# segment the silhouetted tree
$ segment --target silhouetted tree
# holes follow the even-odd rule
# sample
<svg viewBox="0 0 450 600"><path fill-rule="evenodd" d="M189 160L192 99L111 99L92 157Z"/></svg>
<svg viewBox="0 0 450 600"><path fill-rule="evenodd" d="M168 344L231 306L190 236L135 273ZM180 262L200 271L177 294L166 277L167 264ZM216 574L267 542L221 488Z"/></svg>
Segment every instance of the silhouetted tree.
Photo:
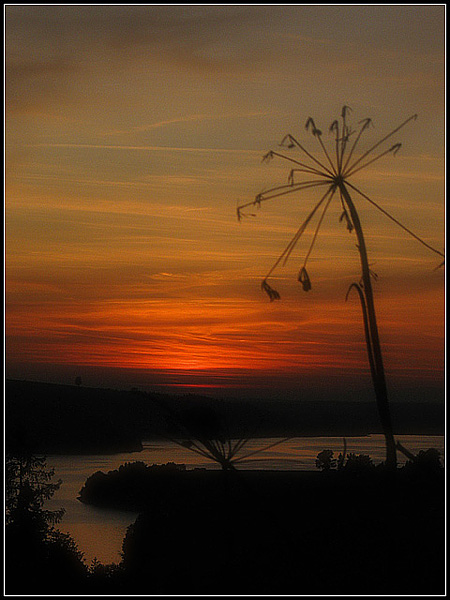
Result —
<svg viewBox="0 0 450 600"><path fill-rule="evenodd" d="M444 470L441 460L441 454L436 448L430 448L426 450L420 450L418 454L416 455L406 449L402 444L398 442L397 447L408 459L403 469L406 474L421 477L431 477L440 476L443 474Z"/></svg>
<svg viewBox="0 0 450 600"><path fill-rule="evenodd" d="M32 522L41 530L57 522L62 518L64 511L49 511L43 509L43 505L46 500L52 497L61 484L61 480L52 483L51 480L54 476L54 469L46 468L46 458L29 455L21 455L17 456L7 455L6 460L6 524Z"/></svg>
<svg viewBox="0 0 450 600"><path fill-rule="evenodd" d="M347 472L358 473L364 473L370 471L375 468L372 458L368 455L362 454L349 453L347 460L343 469Z"/></svg>
<svg viewBox="0 0 450 600"><path fill-rule="evenodd" d="M123 582L123 565L114 563L108 564L102 564L95 556L90 565L88 571L89 590L91 594L99 595L101 594L116 595L122 591ZM130 585L125 589L123 589L123 593L130 593Z"/></svg>
<svg viewBox="0 0 450 600"><path fill-rule="evenodd" d="M335 469L336 465L336 459L333 458L334 452L329 449L325 449L318 454L316 460L316 467L323 471L330 471L331 469Z"/></svg>
<svg viewBox="0 0 450 600"><path fill-rule="evenodd" d="M7 592L15 594L34 593L42 594L79 592L82 588L86 571L82 558L82 553L78 550L74 541L70 536L59 531L53 527L63 516L64 510L51 511L44 509L44 504L60 486L61 481L51 482L55 470L47 468L45 458L29 455L15 456L9 455L6 459L5 469L6 479L5 571L6 587Z"/></svg>

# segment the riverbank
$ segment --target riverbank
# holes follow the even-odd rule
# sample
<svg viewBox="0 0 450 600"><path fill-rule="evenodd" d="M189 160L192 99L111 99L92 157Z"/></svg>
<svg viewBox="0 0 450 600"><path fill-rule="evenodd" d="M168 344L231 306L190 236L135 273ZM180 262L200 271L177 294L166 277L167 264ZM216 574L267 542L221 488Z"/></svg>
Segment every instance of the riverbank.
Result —
<svg viewBox="0 0 450 600"><path fill-rule="evenodd" d="M149 508L178 506L181 502L205 506L222 504L225 495L230 501L240 502L246 497L251 499L262 498L267 504L285 506L309 496L316 498L325 495L332 499L335 495L350 494L356 489L373 488L372 493L379 494L379 490L384 487L392 492L406 494L410 491L416 493L416 487L423 484L431 485L435 493L439 479L436 474L422 476L420 468L411 474L410 462L392 476L381 467L377 468L370 464L368 456L360 455L341 472L335 469L324 472L319 471L239 470L222 471L199 468L188 470L182 465L173 463L149 465L139 461L128 463L106 473L99 471L88 477L77 498L84 503L99 507L142 512ZM444 473L442 467L439 476Z"/></svg>
<svg viewBox="0 0 450 600"><path fill-rule="evenodd" d="M141 511L138 519L128 530L123 546L123 560L116 574L115 589L124 593L143 594L287 594L291 595L350 594L365 595L376 594L441 594L444 589L445 557L445 507L443 470L404 468L393 474L380 469L356 469L345 472L205 471L201 470L185 471L172 465L167 469L147 471L141 466L118 475L114 484L114 476L94 477L86 488L91 495L83 500L105 505L133 506ZM122 479L122 491L117 479Z"/></svg>
<svg viewBox="0 0 450 600"><path fill-rule="evenodd" d="M86 563L90 564L95 557L104 564L119 563L123 540L127 528L135 519L138 514L113 509L101 508L79 502L77 498L88 477L99 471L106 473L116 470L126 463L141 461L148 465L172 462L186 465L186 469L203 468L211 469L215 466L213 462L174 443L169 442L143 441L143 452L99 455L47 455L47 465L55 470L55 479L61 479L63 483L46 505L47 510L65 509L65 513L59 528L72 536L85 556ZM239 471L249 470L294 471L317 471L315 463L318 453L326 449L332 450L336 459L343 450L343 439L338 437L293 438L263 451L259 451L274 443L272 438L250 440L243 450L247 452L257 452L249 459L238 464ZM385 459L385 438L379 434L355 438L346 438L347 453L370 455L376 465ZM429 448L436 448L443 455L445 451L444 438L439 436L403 436L397 439L414 454ZM400 467L407 459L399 453Z"/></svg>
<svg viewBox="0 0 450 600"><path fill-rule="evenodd" d="M372 463L366 455L349 454L346 462L334 463L329 453L321 453L320 464L325 471L229 471L184 468L175 464L150 466L144 463L127 463L105 473L96 472L85 481L84 504L73 498L72 503L112 521L118 507L138 509L123 526L120 538L121 557L114 564L73 561L84 544L76 548L68 538L53 536L33 553L28 534L16 547L18 558L23 548L29 549L29 562L25 565L9 551L9 593L103 595L431 595L443 594L445 581L445 505L444 470L439 463L439 452L432 450L417 452L415 460L392 473ZM92 523L85 530L86 535L101 545L109 543L107 530ZM46 543L53 540L57 555L48 555ZM59 559L67 558L65 575L61 575ZM72 489L80 489L72 479Z"/></svg>

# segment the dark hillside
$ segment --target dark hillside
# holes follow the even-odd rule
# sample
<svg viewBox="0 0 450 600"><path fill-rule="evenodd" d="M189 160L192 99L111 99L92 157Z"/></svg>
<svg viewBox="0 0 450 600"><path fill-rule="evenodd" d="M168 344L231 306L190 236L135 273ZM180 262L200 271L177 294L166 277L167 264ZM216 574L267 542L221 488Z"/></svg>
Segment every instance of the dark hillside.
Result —
<svg viewBox="0 0 450 600"><path fill-rule="evenodd" d="M292 402L219 400L194 395L180 396L163 395L140 392L6 380L6 442L8 450L26 447L32 452L53 453L102 453L141 450L141 440L166 436L166 415L175 413L181 420L186 409L194 408L198 411L212 411L225 423L231 437L273 437L322 435L339 436L364 435L371 433L381 433L375 403L308 401ZM392 409L396 434L431 434L440 435L444 433L444 407L434 403L393 404Z"/></svg>
<svg viewBox="0 0 450 600"><path fill-rule="evenodd" d="M17 381L6 381L6 406L5 415L6 442L7 450L26 448L35 453L105 453L121 451L137 451L142 448L140 433L136 425L136 416L128 409L127 394L110 390Z"/></svg>

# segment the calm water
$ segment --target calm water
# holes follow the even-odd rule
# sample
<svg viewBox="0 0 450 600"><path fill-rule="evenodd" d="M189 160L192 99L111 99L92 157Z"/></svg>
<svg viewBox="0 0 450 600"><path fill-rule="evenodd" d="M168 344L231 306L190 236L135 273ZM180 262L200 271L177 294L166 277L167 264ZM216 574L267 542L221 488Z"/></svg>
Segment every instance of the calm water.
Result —
<svg viewBox="0 0 450 600"><path fill-rule="evenodd" d="M163 464L170 461L185 464L188 469L196 467L217 468L216 464L206 461L200 456L169 442L160 441L144 443L144 449L140 452L109 455L89 455L75 456L55 455L47 457L47 465L55 469L55 479L61 478L63 483L52 499L45 504L48 509L64 508L66 512L58 526L61 531L68 533L75 539L79 549L84 553L86 562L90 563L94 557L104 563L119 562L122 543L127 527L135 521L138 513L112 510L106 510L85 505L77 500L78 493L89 476L100 470L106 473L127 462L142 461L148 464ZM336 458L343 449L343 439L339 437L325 437L321 438L293 438L276 446L254 455L240 464L240 469L307 470L315 470L315 458L322 449L330 449L334 451ZM347 452L370 455L376 464L384 459L384 438L380 434L371 436L347 438ZM432 447L438 449L444 456L444 438L440 436L401 436L397 439L408 449L414 453ZM265 447L277 441L272 439L251 440L240 454L245 455ZM403 464L406 459L399 453L399 463Z"/></svg>

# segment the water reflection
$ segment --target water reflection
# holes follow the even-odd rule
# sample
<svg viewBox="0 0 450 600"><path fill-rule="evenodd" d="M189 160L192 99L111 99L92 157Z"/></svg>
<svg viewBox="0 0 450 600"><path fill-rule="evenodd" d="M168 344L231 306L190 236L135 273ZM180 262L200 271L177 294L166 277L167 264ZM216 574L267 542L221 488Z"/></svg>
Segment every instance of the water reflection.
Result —
<svg viewBox="0 0 450 600"><path fill-rule="evenodd" d="M239 463L239 469L315 470L315 460L318 453L325 448L330 449L337 455L343 451L344 442L342 437L304 437L290 439L275 447L264 451L256 457L252 457ZM220 466L170 442L144 442L144 450L139 454L145 462L155 462L159 463L171 461L186 464L187 468L202 467L210 469L216 469ZM370 455L376 465L385 459L385 444L383 435L370 435L366 436L346 438L347 448L347 453L366 454ZM444 445L443 436L398 436L398 440L413 453L432 447L437 448L443 455ZM269 439L257 439L249 441L241 454L248 454L272 443L277 440ZM406 462L406 458L399 452L398 461L400 466Z"/></svg>
<svg viewBox="0 0 450 600"><path fill-rule="evenodd" d="M62 479L63 483L52 499L48 501L46 508L53 510L62 507L67 511L58 527L62 531L71 534L83 554L88 565L94 557L104 563L119 562L123 538L127 528L137 518L137 513L101 509L82 504L77 499L78 493L88 477L99 470L106 472L117 469L121 465L127 462L142 461L148 464L161 464L169 462L182 463L189 469L200 467L211 469L219 469L219 465L170 442L162 441L148 441L141 452L108 455L68 456L54 455L46 457L48 466L55 468L55 477ZM332 449L336 457L343 449L343 438L339 437L293 438L277 446L239 463L239 469L304 470L303 471L315 470L315 460L319 452L325 449ZM347 438L347 453L370 454L375 464L383 461L385 451L383 435L371 435L371 436ZM413 453L432 447L438 449L444 456L444 438L440 436L401 436L397 439ZM277 441L272 439L250 440L245 449L245 455ZM400 466L407 460L399 454Z"/></svg>

